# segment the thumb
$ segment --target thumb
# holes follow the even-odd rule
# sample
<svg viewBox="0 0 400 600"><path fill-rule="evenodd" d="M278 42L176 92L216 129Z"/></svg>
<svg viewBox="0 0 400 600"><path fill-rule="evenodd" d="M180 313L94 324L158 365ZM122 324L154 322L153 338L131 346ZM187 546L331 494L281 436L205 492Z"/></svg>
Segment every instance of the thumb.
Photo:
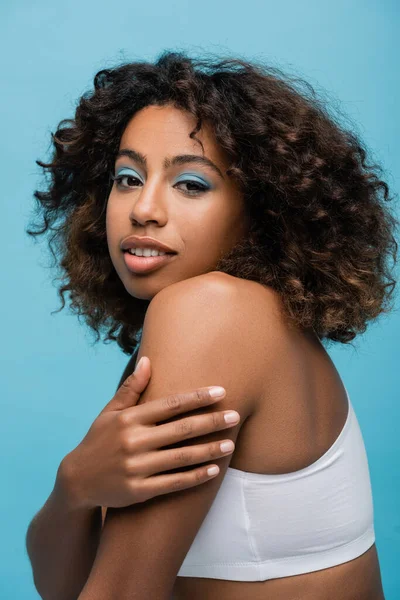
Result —
<svg viewBox="0 0 400 600"><path fill-rule="evenodd" d="M113 410L122 410L129 407L135 406L139 400L141 394L147 386L151 375L150 359L144 355L137 364L133 372L121 385L112 399L104 408L102 412Z"/></svg>
<svg viewBox="0 0 400 600"><path fill-rule="evenodd" d="M138 400L140 395L148 384L151 373L150 363L150 359L146 356L142 356L135 368L132 374L132 380L131 388L136 396L137 393L138 397L135 401L135 404Z"/></svg>

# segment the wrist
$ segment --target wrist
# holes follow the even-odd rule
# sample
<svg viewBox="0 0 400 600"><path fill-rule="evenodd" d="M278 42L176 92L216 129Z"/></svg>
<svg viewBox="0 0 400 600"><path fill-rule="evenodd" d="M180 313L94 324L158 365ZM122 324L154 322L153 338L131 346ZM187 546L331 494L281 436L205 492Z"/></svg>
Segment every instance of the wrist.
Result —
<svg viewBox="0 0 400 600"><path fill-rule="evenodd" d="M68 511L79 511L93 509L97 507L88 504L84 496L80 483L78 470L71 452L62 459L57 472L56 479L52 494Z"/></svg>

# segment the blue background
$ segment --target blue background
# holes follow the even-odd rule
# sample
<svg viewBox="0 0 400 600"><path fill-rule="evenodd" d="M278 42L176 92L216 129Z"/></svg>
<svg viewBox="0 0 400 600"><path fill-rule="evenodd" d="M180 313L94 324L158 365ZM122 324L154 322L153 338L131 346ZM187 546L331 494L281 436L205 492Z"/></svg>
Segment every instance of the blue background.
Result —
<svg viewBox="0 0 400 600"><path fill-rule="evenodd" d="M1 455L2 459L0 597L29 600L38 598L25 548L25 534L30 521L51 493L58 464L81 440L97 415L111 398L128 359L116 345L92 344L94 338L67 308L53 316L49 314L60 306L44 240L37 245L24 233L34 205L33 190L41 187L41 172L34 161L49 159L50 133L62 118L72 117L78 97L92 86L93 75L100 69L126 60L154 60L163 49L186 50L193 54L206 50L220 54L267 60L292 74L303 76L349 116L377 160L383 163L393 195L399 188L399 82L398 71L400 11L396 0L264 1L249 0L242 6L226 0L127 2L76 1L62 2L38 0L34 3L21 1L3 3L0 12L1 88L0 101L2 186L1 201L1 313L3 319L1 361ZM356 339L355 348L335 344L329 351L350 394L363 434L370 466L374 503L376 539L386 600L400 598L400 576L395 559L400 544L399 459L400 320L398 299L394 311L370 325L366 333Z"/></svg>

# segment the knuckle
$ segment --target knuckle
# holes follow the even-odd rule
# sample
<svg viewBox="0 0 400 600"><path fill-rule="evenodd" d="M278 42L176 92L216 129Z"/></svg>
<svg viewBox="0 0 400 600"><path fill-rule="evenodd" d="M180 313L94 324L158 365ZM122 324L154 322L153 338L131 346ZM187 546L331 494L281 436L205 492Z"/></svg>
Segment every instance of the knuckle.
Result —
<svg viewBox="0 0 400 600"><path fill-rule="evenodd" d="M121 435L120 440L120 444L121 448L125 455L126 454L131 453L133 449L134 445L134 442L131 436L127 435Z"/></svg>
<svg viewBox="0 0 400 600"><path fill-rule="evenodd" d="M146 490L139 480L133 479L128 484L130 492L135 501L139 503L144 502L152 496L146 491Z"/></svg>
<svg viewBox="0 0 400 600"><path fill-rule="evenodd" d="M203 470L199 469L197 469L193 472L192 476L195 482L197 483L202 482L204 474L203 475Z"/></svg>
<svg viewBox="0 0 400 600"><path fill-rule="evenodd" d="M123 470L125 474L130 475L135 475L139 473L139 468L136 460L132 458L126 458L123 463Z"/></svg>
<svg viewBox="0 0 400 600"><path fill-rule="evenodd" d="M176 395L170 395L163 399L163 407L173 412L174 412L180 409L182 403L180 398Z"/></svg>
<svg viewBox="0 0 400 600"><path fill-rule="evenodd" d="M176 422L175 426L176 432L180 439L181 438L185 438L189 436L190 436L193 431L193 427L189 419L183 419L183 420Z"/></svg>
<svg viewBox="0 0 400 600"><path fill-rule="evenodd" d="M219 441L209 445L208 450L209 448L209 458L212 459L216 458L216 457L220 456L221 452L220 445Z"/></svg>
<svg viewBox="0 0 400 600"><path fill-rule="evenodd" d="M129 384L130 376L124 380L121 385L119 389L125 391L129 388Z"/></svg>
<svg viewBox="0 0 400 600"><path fill-rule="evenodd" d="M194 399L197 405L202 406L207 395L208 394L204 393L204 390L196 390L194 395Z"/></svg>
<svg viewBox="0 0 400 600"><path fill-rule="evenodd" d="M124 380L119 389L123 391L124 392L128 392L132 391L130 389L131 385L134 380L134 376L132 372L128 377Z"/></svg>
<svg viewBox="0 0 400 600"><path fill-rule="evenodd" d="M141 434L134 434L125 432L127 433L120 435L120 443L122 450L126 453L136 453L142 448L146 448L148 444L148 438Z"/></svg>
<svg viewBox="0 0 400 600"><path fill-rule="evenodd" d="M188 452L181 449L178 449L178 450L174 452L173 458L174 462L180 466L184 465L191 464L191 458Z"/></svg>
<svg viewBox="0 0 400 600"><path fill-rule="evenodd" d="M175 491L181 490L184 486L182 479L182 478L178 477L180 478L174 478L172 482L172 489Z"/></svg>
<svg viewBox="0 0 400 600"><path fill-rule="evenodd" d="M123 410L122 410L120 411L119 411L116 417L117 422L118 424L122 429L128 426L131 422L131 420L127 412Z"/></svg>
<svg viewBox="0 0 400 600"><path fill-rule="evenodd" d="M209 418L210 418L211 426L213 430L220 428L222 422L225 426L226 424L223 417L223 413L217 412L212 412L214 413L210 413Z"/></svg>

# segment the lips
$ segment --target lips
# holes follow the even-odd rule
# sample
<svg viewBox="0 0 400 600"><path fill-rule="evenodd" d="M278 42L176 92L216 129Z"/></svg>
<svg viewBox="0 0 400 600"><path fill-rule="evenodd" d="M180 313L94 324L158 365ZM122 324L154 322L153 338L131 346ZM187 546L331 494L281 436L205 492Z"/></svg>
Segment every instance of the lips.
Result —
<svg viewBox="0 0 400 600"><path fill-rule="evenodd" d="M129 271L139 274L153 271L174 259L174 256L178 253L167 253L163 256L145 257L137 256L125 250L124 255L124 260L125 264Z"/></svg>
<svg viewBox="0 0 400 600"><path fill-rule="evenodd" d="M121 245L121 249L124 251L128 250L131 248L154 249L165 252L171 254L177 254L174 250L165 244L160 241L150 237L146 236L130 236L124 240Z"/></svg>
<svg viewBox="0 0 400 600"><path fill-rule="evenodd" d="M128 250L123 250L124 253L127 253L133 256L136 256L140 258L157 258L157 256L153 257L154 256L142 256L134 254L130 252L130 249L126 249ZM177 254L174 252L167 252L158 248L146 248L152 250L156 250L160 252L165 252L165 254ZM131 246L134 248L139 248L139 246ZM143 247L142 250L147 249Z"/></svg>

